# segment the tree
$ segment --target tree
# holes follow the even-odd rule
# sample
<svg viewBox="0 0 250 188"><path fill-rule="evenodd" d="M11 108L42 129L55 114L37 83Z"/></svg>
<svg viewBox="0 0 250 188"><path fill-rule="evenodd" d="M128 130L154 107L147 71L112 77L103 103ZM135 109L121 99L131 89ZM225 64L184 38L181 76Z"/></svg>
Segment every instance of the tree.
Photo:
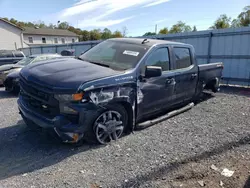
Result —
<svg viewBox="0 0 250 188"><path fill-rule="evenodd" d="M178 21L177 24L173 25L170 30L169 33L176 33L187 32L191 32L192 30L191 26L187 25L185 25L187 24L181 21Z"/></svg>
<svg viewBox="0 0 250 188"><path fill-rule="evenodd" d="M12 17L9 21L14 24L17 24L19 22L13 18Z"/></svg>
<svg viewBox="0 0 250 188"><path fill-rule="evenodd" d="M28 27L34 27L35 26L34 23L30 22L25 23L25 26Z"/></svg>
<svg viewBox="0 0 250 188"><path fill-rule="evenodd" d="M159 34L168 34L168 32L169 32L167 27L164 28L159 31Z"/></svg>
<svg viewBox="0 0 250 188"><path fill-rule="evenodd" d="M250 6L246 6L243 10L244 11L240 13L238 17L238 21L240 26L250 26Z"/></svg>
<svg viewBox="0 0 250 188"><path fill-rule="evenodd" d="M104 39L108 39L112 37L112 32L107 28L105 28L102 33L101 38Z"/></svg>
<svg viewBox="0 0 250 188"><path fill-rule="evenodd" d="M214 29L219 29L230 28L231 26L231 18L226 15L227 14L222 14L214 23L214 25L209 28Z"/></svg>
<svg viewBox="0 0 250 188"><path fill-rule="evenodd" d="M47 26L47 28L51 28L52 29L56 28L56 25L55 25L51 23Z"/></svg>
<svg viewBox="0 0 250 188"><path fill-rule="evenodd" d="M156 33L154 32L147 32L142 36L149 36L156 35Z"/></svg>
<svg viewBox="0 0 250 188"><path fill-rule="evenodd" d="M121 32L117 30L114 32L113 31L112 37L115 38L122 38L123 37Z"/></svg>
<svg viewBox="0 0 250 188"><path fill-rule="evenodd" d="M81 35L80 40L83 41L89 41L90 39L90 32L86 31L88 30L83 30L81 33Z"/></svg>
<svg viewBox="0 0 250 188"><path fill-rule="evenodd" d="M1 18L7 21L9 21L9 19L5 17L3 18Z"/></svg>
<svg viewBox="0 0 250 188"><path fill-rule="evenodd" d="M241 25L238 19L233 19L231 23L231 27L234 28L241 27Z"/></svg>
<svg viewBox="0 0 250 188"><path fill-rule="evenodd" d="M128 30L126 26L125 25L122 29L122 36L125 37L127 36L128 32Z"/></svg>
<svg viewBox="0 0 250 188"><path fill-rule="evenodd" d="M58 25L58 29L68 29L69 27L69 23L67 22L62 22Z"/></svg>
<svg viewBox="0 0 250 188"><path fill-rule="evenodd" d="M193 28L192 32L197 32L197 30L196 26L193 26Z"/></svg>
<svg viewBox="0 0 250 188"><path fill-rule="evenodd" d="M90 32L90 40L100 40L101 38L101 34L100 29L95 29L91 31Z"/></svg>
<svg viewBox="0 0 250 188"><path fill-rule="evenodd" d="M16 25L19 27L25 27L26 26L25 22L16 22Z"/></svg>
<svg viewBox="0 0 250 188"><path fill-rule="evenodd" d="M47 28L48 27L43 21L39 20L39 21L33 23L33 26L35 26L39 28ZM25 23L25 26L29 27L27 23ZM30 23L30 22L29 21L29 23ZM31 22L31 24L32 24L32 23Z"/></svg>

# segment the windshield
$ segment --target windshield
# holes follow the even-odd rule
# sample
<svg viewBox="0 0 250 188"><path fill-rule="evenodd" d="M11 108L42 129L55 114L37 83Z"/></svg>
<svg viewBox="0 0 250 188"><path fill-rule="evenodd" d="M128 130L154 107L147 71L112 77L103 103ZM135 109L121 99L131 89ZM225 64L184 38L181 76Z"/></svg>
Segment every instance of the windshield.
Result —
<svg viewBox="0 0 250 188"><path fill-rule="evenodd" d="M136 44L134 44L118 41L109 41L109 40L101 43L97 45L79 57L79 59L80 59L94 63L98 64L118 70L127 70L135 67L136 65L143 56L147 51L149 47L145 46Z"/></svg>
<svg viewBox="0 0 250 188"><path fill-rule="evenodd" d="M18 65L23 65L23 66L27 65L33 61L34 59L34 57L28 57L24 58L16 63Z"/></svg>

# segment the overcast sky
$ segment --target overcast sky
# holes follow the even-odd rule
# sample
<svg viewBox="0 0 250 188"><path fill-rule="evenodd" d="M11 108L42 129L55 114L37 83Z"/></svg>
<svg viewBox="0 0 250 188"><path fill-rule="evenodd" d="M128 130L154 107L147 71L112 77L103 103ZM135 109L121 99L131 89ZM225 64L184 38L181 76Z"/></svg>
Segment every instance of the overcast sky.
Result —
<svg viewBox="0 0 250 188"><path fill-rule="evenodd" d="M219 15L224 13L234 18L242 11L243 7L250 4L249 0L211 0L207 1L203 0L21 0L0 0L0 17L4 17L13 18L24 21L34 21L41 20L47 23L52 23L56 24L57 20L69 22L73 26L88 30L96 28L103 28L107 27L113 31L117 29L120 30L123 26L127 27L129 36L138 36L143 34L148 31L154 32L155 24L157 24L159 29L163 27L169 27L174 24L179 20L181 20L192 26L196 25L199 31L206 29L212 25L214 21Z"/></svg>

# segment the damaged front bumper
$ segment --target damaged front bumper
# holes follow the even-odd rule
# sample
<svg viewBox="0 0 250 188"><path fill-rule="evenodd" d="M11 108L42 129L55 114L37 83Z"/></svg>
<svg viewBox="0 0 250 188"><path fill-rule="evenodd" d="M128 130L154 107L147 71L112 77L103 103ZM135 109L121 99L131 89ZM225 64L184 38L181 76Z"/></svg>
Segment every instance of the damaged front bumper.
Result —
<svg viewBox="0 0 250 188"><path fill-rule="evenodd" d="M88 104L83 105L82 103L79 107L76 106L75 110L77 110L79 115L77 122L72 122L69 117L68 119L66 115L60 114L52 118L47 117L29 108L22 99L21 95L18 100L18 106L20 113L21 114L23 118L27 118L29 120L33 122L40 127L48 129L53 129L56 133L62 140L63 142L70 143L76 143L83 138L86 132L90 130L91 124L92 119L91 118L95 110L94 109L92 110L88 109Z"/></svg>

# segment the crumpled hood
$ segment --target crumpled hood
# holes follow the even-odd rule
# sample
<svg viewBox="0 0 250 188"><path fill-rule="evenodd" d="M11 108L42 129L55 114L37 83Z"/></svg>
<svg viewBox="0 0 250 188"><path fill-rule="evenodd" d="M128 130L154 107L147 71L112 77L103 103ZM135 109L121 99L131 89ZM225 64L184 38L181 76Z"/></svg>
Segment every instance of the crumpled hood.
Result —
<svg viewBox="0 0 250 188"><path fill-rule="evenodd" d="M8 64L0 66L0 72L7 71L11 69L13 69L22 67L24 67L19 65L13 64Z"/></svg>
<svg viewBox="0 0 250 188"><path fill-rule="evenodd" d="M93 80L118 74L122 73L121 72L113 70L109 68L93 64L85 61L79 60L72 58L66 58L64 59L59 59L44 61L40 63L31 64L23 68L20 73L22 77L29 81L38 83L54 89L72 89L77 90L79 86L83 83Z"/></svg>

